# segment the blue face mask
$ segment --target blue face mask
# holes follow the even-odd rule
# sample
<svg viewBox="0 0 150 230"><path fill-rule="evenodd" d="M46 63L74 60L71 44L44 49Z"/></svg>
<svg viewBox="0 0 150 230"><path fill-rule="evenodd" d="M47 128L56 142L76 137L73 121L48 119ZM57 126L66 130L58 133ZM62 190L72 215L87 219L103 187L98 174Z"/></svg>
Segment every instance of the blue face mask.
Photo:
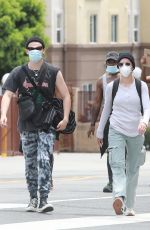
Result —
<svg viewBox="0 0 150 230"><path fill-rule="evenodd" d="M28 52L29 57L30 61L35 62L33 63L39 62L42 58L42 52L38 50L34 49L36 50L32 50Z"/></svg>
<svg viewBox="0 0 150 230"><path fill-rule="evenodd" d="M113 66L107 66L106 71L107 72L111 74L115 74L119 72L119 68L118 70L117 65Z"/></svg>

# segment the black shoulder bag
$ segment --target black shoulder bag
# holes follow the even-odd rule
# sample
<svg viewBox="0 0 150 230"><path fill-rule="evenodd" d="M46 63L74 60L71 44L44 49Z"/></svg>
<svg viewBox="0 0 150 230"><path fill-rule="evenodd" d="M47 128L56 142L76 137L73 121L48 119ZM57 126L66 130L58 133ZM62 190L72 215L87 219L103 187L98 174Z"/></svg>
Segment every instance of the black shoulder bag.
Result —
<svg viewBox="0 0 150 230"><path fill-rule="evenodd" d="M35 111L35 105L33 96L29 93L31 92L25 92L27 93L22 93L20 94L18 99L17 101L19 112L19 116L22 121L24 121L32 119L33 115L34 117Z"/></svg>
<svg viewBox="0 0 150 230"><path fill-rule="evenodd" d="M34 96L30 93L29 89L25 89L27 90L24 90L20 93L19 94L18 101L17 101L19 112L19 114L20 120L24 121L31 120L36 116L34 115L38 115L37 114L35 103L35 99ZM21 69L27 76L29 79L28 75L29 75L26 69L26 67L24 64L21 68ZM45 66L42 70L41 75L45 75L46 70ZM30 78L32 81L31 77Z"/></svg>
<svg viewBox="0 0 150 230"><path fill-rule="evenodd" d="M63 100L61 99L55 98L51 98L39 88L38 88L36 84L27 71L25 66L22 66L22 68L29 80L34 87L38 92L42 94L46 100L43 104L43 108L44 114L42 123L43 129L44 131L48 131L51 126L55 128L56 130L58 123L62 120L63 120L64 115L63 106ZM73 133L76 127L75 114L72 110L71 110L69 114L69 120L67 126L64 130L58 132L65 134L69 134Z"/></svg>

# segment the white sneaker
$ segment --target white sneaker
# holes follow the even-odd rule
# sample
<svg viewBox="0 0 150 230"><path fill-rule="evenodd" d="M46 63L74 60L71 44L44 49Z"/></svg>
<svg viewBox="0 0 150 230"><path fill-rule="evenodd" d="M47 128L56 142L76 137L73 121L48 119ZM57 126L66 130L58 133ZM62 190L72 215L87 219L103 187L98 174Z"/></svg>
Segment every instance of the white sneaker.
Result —
<svg viewBox="0 0 150 230"><path fill-rule="evenodd" d="M133 209L126 208L125 212L124 210L124 215L127 216L135 216L135 213Z"/></svg>

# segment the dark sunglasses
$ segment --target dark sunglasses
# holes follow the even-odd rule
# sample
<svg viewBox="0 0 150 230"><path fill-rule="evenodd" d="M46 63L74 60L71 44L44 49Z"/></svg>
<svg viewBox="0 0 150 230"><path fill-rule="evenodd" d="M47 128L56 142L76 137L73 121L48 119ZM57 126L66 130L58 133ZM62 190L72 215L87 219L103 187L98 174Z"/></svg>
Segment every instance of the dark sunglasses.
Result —
<svg viewBox="0 0 150 230"><path fill-rule="evenodd" d="M34 50L42 50L44 48L41 46L37 46L39 47L27 47L27 48L29 51Z"/></svg>
<svg viewBox="0 0 150 230"><path fill-rule="evenodd" d="M126 66L130 66L132 64L130 63L126 62L128 63L118 63L118 66L121 67L124 65Z"/></svg>

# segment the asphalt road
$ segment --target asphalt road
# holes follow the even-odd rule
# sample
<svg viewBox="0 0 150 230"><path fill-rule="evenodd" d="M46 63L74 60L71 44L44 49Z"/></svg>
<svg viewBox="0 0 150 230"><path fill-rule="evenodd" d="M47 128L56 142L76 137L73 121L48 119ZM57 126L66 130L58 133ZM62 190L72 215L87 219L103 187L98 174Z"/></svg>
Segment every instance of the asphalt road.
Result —
<svg viewBox="0 0 150 230"><path fill-rule="evenodd" d="M54 173L53 172L54 187L49 196L49 202L54 205L54 212L45 214L35 213L27 213L25 210L29 200L24 173L24 161L23 156L0 158L0 230L15 229L22 229L26 228L31 229L49 229L53 230L58 229L72 229L109 230L107 229L116 230L128 230L132 229L141 230L141 229L148 230L150 229L150 152L147 152L147 157L145 165L141 167L140 173L139 184L137 191L136 203L135 207L136 215L135 217L116 216L112 208L112 194L102 192L103 187L107 184L106 155L101 160L99 154L90 153L92 154L67 153L55 154Z"/></svg>

